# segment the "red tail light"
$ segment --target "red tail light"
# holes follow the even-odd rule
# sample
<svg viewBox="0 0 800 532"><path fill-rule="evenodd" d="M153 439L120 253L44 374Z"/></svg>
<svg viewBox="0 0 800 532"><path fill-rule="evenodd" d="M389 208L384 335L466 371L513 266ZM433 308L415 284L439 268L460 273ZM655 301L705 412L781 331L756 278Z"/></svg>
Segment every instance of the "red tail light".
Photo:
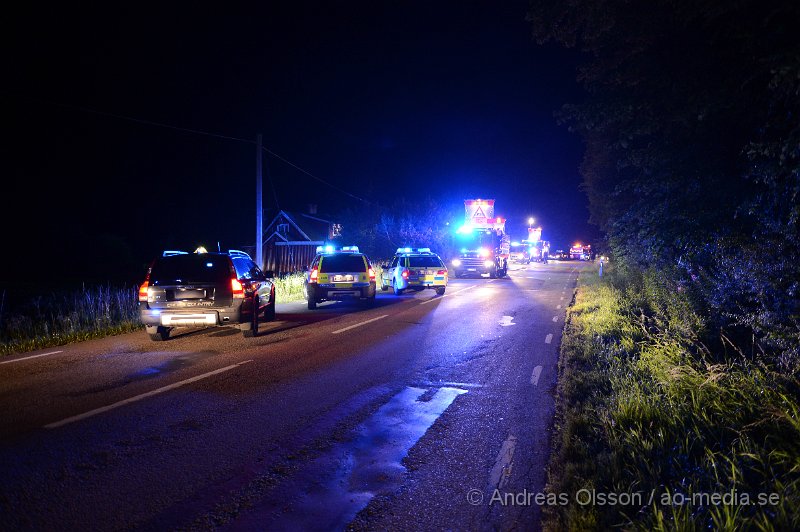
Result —
<svg viewBox="0 0 800 532"><path fill-rule="evenodd" d="M443 275L447 273L447 270L439 270L437 273L437 275Z"/></svg>
<svg viewBox="0 0 800 532"><path fill-rule="evenodd" d="M405 279L407 279L409 275L409 271L407 270L403 270L401 276Z"/></svg>
<svg viewBox="0 0 800 532"><path fill-rule="evenodd" d="M146 279L143 283L139 288L138 297L138 301L141 302L146 302L148 298L148 293L149 281Z"/></svg>
<svg viewBox="0 0 800 532"><path fill-rule="evenodd" d="M240 281L235 278L231 278L231 285L233 294L233 298L244 298L244 290L242 285Z"/></svg>
<svg viewBox="0 0 800 532"><path fill-rule="evenodd" d="M368 273L370 281L374 281L376 276L374 271L372 268L368 268Z"/></svg>
<svg viewBox="0 0 800 532"><path fill-rule="evenodd" d="M317 268L313 268L310 274L310 282L312 283L316 283L318 279L318 272Z"/></svg>

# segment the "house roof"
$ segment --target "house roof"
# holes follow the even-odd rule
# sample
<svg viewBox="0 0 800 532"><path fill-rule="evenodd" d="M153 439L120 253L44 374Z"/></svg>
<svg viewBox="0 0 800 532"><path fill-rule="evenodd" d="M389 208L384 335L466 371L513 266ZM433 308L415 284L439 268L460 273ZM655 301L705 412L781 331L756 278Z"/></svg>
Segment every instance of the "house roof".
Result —
<svg viewBox="0 0 800 532"><path fill-rule="evenodd" d="M326 241L329 239L330 227L333 222L324 218L319 215L314 215L296 212L289 212L281 210L264 229L265 241L269 239L277 233L276 240L293 241ZM278 225L283 223L289 224L289 234L285 235L277 234Z"/></svg>

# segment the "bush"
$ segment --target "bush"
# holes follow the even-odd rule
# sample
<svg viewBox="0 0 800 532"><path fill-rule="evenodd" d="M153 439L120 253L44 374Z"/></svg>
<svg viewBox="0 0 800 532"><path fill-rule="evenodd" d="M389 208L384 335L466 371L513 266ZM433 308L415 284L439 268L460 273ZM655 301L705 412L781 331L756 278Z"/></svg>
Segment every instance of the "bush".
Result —
<svg viewBox="0 0 800 532"><path fill-rule="evenodd" d="M36 349L135 330L141 327L137 306L137 287L124 287L98 286L69 293L53 294L46 296L38 296L16 309L4 311L0 318L0 354L5 354Z"/></svg>
<svg viewBox="0 0 800 532"><path fill-rule="evenodd" d="M727 353L713 341L691 293L662 272L650 271L639 273L609 273L602 279L585 275L569 312L562 342L556 424L559 435L555 440L549 475L549 491L570 494L572 505L547 509L545 526L550 529L605 529L614 526L642 529L758 528L797 529L800 525L800 414L797 381L777 371L764 360L729 348ZM643 503L627 506L581 506L574 503L574 494L583 487L602 493L643 493ZM734 494L740 503L746 495L755 503L759 494L778 494L778 504L712 504L707 494ZM687 505L665 504L668 497L689 497Z"/></svg>

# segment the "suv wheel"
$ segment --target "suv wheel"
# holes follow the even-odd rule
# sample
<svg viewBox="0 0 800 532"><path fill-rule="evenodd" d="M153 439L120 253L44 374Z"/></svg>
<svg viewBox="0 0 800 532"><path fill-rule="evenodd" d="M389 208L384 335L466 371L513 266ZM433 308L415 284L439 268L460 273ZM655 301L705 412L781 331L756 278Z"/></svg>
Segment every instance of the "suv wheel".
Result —
<svg viewBox="0 0 800 532"><path fill-rule="evenodd" d="M317 303L313 296L309 295L308 301L307 302L307 306L308 310L315 310L317 307Z"/></svg>
<svg viewBox="0 0 800 532"><path fill-rule="evenodd" d="M253 308L252 310L250 327L242 330L243 337L250 338L257 336L258 332L259 322L258 316L259 308L259 299L257 295L255 295L252 304Z"/></svg>
<svg viewBox="0 0 800 532"><path fill-rule="evenodd" d="M170 328L161 326L153 327L148 326L146 329L149 336L152 341L164 341L168 339L170 335Z"/></svg>
<svg viewBox="0 0 800 532"><path fill-rule="evenodd" d="M436 287L435 290L436 294L439 295L444 295L446 290L446 287L442 286L443 287Z"/></svg>
<svg viewBox="0 0 800 532"><path fill-rule="evenodd" d="M402 294L404 290L399 288L395 282L393 289L394 295L398 296L402 295Z"/></svg>

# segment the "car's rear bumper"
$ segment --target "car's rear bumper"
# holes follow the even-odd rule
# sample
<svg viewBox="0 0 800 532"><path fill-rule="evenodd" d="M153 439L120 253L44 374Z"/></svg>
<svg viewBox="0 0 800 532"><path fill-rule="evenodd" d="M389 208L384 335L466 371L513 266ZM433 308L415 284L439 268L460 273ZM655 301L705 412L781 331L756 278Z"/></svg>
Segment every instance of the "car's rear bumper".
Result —
<svg viewBox="0 0 800 532"><path fill-rule="evenodd" d="M140 318L142 323L147 326L184 327L207 326L238 324L242 322L242 305L232 307L181 309L153 309L140 307Z"/></svg>
<svg viewBox="0 0 800 532"><path fill-rule="evenodd" d="M376 291L376 282L368 283L347 283L352 286L343 286L335 283L313 284L308 284L308 295L317 301L358 299L375 297Z"/></svg>
<svg viewBox="0 0 800 532"><path fill-rule="evenodd" d="M420 289L442 287L447 285L447 278L443 277L439 279L426 280L410 279L404 282L403 288Z"/></svg>

